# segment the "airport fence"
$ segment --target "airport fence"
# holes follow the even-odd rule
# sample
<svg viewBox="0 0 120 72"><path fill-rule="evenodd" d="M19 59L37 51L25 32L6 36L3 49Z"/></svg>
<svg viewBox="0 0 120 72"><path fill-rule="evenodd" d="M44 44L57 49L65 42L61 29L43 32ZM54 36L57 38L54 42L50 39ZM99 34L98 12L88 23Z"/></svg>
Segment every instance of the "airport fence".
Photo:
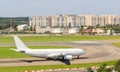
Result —
<svg viewBox="0 0 120 72"><path fill-rule="evenodd" d="M87 69L88 68L62 68L60 69L47 69L39 70L35 70L29 71L31 70L27 70L24 72L88 72ZM92 68L93 72L97 72L97 69L100 67L95 66L93 67ZM107 66L107 68L113 67L111 66ZM114 69L112 72L116 72Z"/></svg>
<svg viewBox="0 0 120 72"><path fill-rule="evenodd" d="M29 71L31 70L27 70L24 72L87 72L87 68L63 68L59 69L49 69L39 70L35 70ZM93 67L94 70L98 70L97 69L97 67ZM96 71L94 71L94 72L95 72Z"/></svg>

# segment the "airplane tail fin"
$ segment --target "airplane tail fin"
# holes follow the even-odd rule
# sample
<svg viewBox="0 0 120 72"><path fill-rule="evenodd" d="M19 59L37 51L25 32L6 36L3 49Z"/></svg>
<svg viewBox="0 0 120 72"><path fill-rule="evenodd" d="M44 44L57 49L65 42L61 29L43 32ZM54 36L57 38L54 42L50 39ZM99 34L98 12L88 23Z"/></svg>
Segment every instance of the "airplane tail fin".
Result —
<svg viewBox="0 0 120 72"><path fill-rule="evenodd" d="M17 49L17 50L21 51L24 50L28 50L29 48L22 42L18 36L14 35L14 39Z"/></svg>

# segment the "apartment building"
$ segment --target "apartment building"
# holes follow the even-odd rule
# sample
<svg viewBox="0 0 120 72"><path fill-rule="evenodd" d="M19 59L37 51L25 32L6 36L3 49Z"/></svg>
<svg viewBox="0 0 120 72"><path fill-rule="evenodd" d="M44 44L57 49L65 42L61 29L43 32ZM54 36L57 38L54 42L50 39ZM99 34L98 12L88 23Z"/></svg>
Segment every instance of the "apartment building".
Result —
<svg viewBox="0 0 120 72"><path fill-rule="evenodd" d="M77 16L75 15L63 15L65 16L61 15L56 14L56 15L51 16L51 23L52 27L65 27L63 28L68 27L70 28L77 27Z"/></svg>
<svg viewBox="0 0 120 72"><path fill-rule="evenodd" d="M101 16L93 15L78 15L80 16L74 15L68 15L54 14L56 15L48 16L35 16L29 17L29 25L33 27L31 28L36 28L34 27L38 26L38 28L45 28L43 27L47 28L45 27L58 28L78 28L82 26L96 26L98 24L102 25L100 26L105 26L107 24L113 25L118 24L120 24L120 16L116 15L99 15Z"/></svg>
<svg viewBox="0 0 120 72"><path fill-rule="evenodd" d="M51 21L50 25L51 23L51 27L58 28L67 26L66 25L66 17L63 16L59 14L58 14L51 16Z"/></svg>
<svg viewBox="0 0 120 72"><path fill-rule="evenodd" d="M67 21L66 26L70 28L76 28L78 26L77 23L77 17L78 19L77 15L63 15L65 16Z"/></svg>
<svg viewBox="0 0 120 72"><path fill-rule="evenodd" d="M50 17L48 16L31 16L33 17L29 17L29 25L33 27L31 28L34 28L38 26L44 28L45 27L49 27L50 25Z"/></svg>
<svg viewBox="0 0 120 72"><path fill-rule="evenodd" d="M120 24L120 16L114 15L100 15L98 19L99 19L99 23L101 26L105 26L107 24L113 25Z"/></svg>
<svg viewBox="0 0 120 72"><path fill-rule="evenodd" d="M80 25L87 26L96 26L97 23L98 25L98 17L95 15L79 15L80 23L79 21Z"/></svg>

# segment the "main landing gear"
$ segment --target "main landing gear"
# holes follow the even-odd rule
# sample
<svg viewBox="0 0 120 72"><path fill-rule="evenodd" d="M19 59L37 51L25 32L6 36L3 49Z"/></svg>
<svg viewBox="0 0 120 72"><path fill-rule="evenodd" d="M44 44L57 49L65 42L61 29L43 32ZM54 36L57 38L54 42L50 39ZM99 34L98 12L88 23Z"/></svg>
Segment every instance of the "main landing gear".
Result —
<svg viewBox="0 0 120 72"><path fill-rule="evenodd" d="M77 56L77 60L78 59L81 57Z"/></svg>

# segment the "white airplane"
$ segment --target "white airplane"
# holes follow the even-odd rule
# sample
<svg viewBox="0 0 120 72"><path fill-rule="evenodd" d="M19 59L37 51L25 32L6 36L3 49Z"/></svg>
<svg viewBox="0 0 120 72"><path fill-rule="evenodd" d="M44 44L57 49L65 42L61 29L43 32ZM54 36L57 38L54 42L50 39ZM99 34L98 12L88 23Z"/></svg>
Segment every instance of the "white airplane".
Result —
<svg viewBox="0 0 120 72"><path fill-rule="evenodd" d="M19 52L29 55L35 57L44 58L48 58L55 59L62 58L64 60L72 60L73 58L73 56L78 56L79 57L81 55L85 54L85 51L82 49L31 49L26 46L19 38L18 36L14 35L15 45L16 43L17 49L16 51Z"/></svg>

